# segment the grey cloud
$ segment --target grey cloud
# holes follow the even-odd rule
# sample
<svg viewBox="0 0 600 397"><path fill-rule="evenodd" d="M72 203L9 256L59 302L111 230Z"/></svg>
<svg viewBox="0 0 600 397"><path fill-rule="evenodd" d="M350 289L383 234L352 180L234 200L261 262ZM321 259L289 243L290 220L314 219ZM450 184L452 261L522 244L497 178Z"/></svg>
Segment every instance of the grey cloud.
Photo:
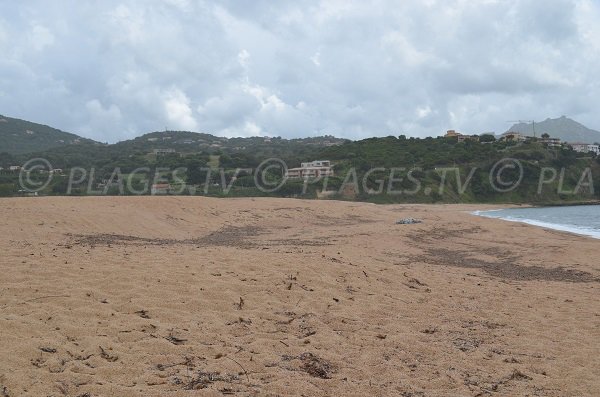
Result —
<svg viewBox="0 0 600 397"><path fill-rule="evenodd" d="M457 1L310 1L254 2L185 0L78 2L34 0L0 6L0 113L45 123L103 141L115 141L162 128L189 129L229 136L259 134L291 137L330 133L351 138L405 133L416 136L434 136L451 127L473 132L505 129L510 118L542 119L567 114L595 128L600 127L593 104L600 100L599 83L596 66L600 60L599 4L591 0L559 0L552 2L525 0L473 2Z"/></svg>

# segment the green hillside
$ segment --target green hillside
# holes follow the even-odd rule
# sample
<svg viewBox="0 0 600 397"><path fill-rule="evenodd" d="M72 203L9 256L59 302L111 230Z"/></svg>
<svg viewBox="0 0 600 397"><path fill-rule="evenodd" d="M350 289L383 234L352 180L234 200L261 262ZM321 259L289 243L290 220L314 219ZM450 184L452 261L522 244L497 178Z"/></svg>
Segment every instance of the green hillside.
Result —
<svg viewBox="0 0 600 397"><path fill-rule="evenodd" d="M552 147L536 139L520 142L497 141L492 135L482 136L480 140L459 141L455 138L440 137L423 139L391 136L351 141L328 136L297 139L274 137L227 138L186 131L159 131L110 145L103 145L37 124L4 118L6 124L23 130L33 141L62 137L59 146L23 153L25 146L22 141L18 151L0 150L0 196L20 195L19 171L9 169L14 165L21 165L31 158L40 157L47 159L53 167L64 170L63 176L56 176L40 193L53 195L70 194L151 194L140 189L155 183L157 176L179 187L179 193L218 196L268 196L314 198L323 197L384 203L414 202L423 203L441 202L534 203L568 203L600 199L600 157L576 152L567 145ZM269 158L283 159L288 168L299 167L301 162L316 160L331 160L335 175L325 180L309 181L288 178L276 191L266 192L257 187L256 169ZM497 165L506 158L518 163L522 170L522 178L515 189L500 191L494 186L494 170L502 169L501 181L518 179L519 172ZM264 176L269 182L281 180L282 172L273 167ZM68 176L74 170L78 181L69 191ZM49 173L37 172L31 178L43 180ZM50 145L41 140L34 147ZM130 190L122 188L126 180ZM17 142L15 134L9 141Z"/></svg>
<svg viewBox="0 0 600 397"><path fill-rule="evenodd" d="M547 146L536 140L520 143L495 141L486 143L471 141L459 142L455 139L442 137L420 139L390 136L383 138L372 138L348 143L342 146L327 148L319 153L320 158L327 158L335 163L336 177L329 185L338 186L347 181L350 170L356 170L359 190L350 196L356 200L383 203L403 202L494 203L554 203L591 200L596 201L600 199L600 191L595 187L600 186L600 158L576 152L567 146L559 148ZM494 170L502 169L503 159L510 159L507 164L521 164L523 177L514 190L499 192L491 184L497 175ZM519 177L518 170L504 169L501 180L516 181ZM592 189L582 183L579 190L575 191L580 181L588 182L586 170L590 170ZM368 189L377 190L379 186L384 186L384 194L369 194ZM557 173L552 179L552 169ZM390 189L393 194L385 194Z"/></svg>
<svg viewBox="0 0 600 397"><path fill-rule="evenodd" d="M44 125L0 115L0 152L15 154L26 153L40 151L63 146L95 143L94 141Z"/></svg>
<svg viewBox="0 0 600 397"><path fill-rule="evenodd" d="M263 160L272 157L284 158L292 164L310 160L322 149L342 144L350 141L329 136L294 139L256 137L242 138L225 138L206 134L184 131L162 131L149 133L139 137L109 145L91 144L68 145L26 153L0 155L0 165L5 167L14 164L21 164L33 157L42 157L47 159L57 168L66 169L74 167L105 169L120 167L125 170L131 170L157 162L164 164L185 166L190 158L201 158L208 162L210 156L216 156L222 165L246 167L254 167ZM175 153L157 157L154 150L171 149Z"/></svg>
<svg viewBox="0 0 600 397"><path fill-rule="evenodd" d="M32 156L47 158L54 167L63 169L66 174L77 167L87 170L85 177L74 186L71 194L141 194L134 191L113 187L100 193L96 187L114 178L118 169L118 180L125 181L137 191L151 183L157 174L180 187L183 194L199 194L215 196L264 196L318 198L326 189L330 198L387 203L415 202L420 203L446 202L451 203L568 203L599 200L600 172L600 158L574 151L569 147L549 147L536 140L518 143L496 141L486 142L467 141L459 142L455 139L442 137L421 139L389 136L331 145L331 138L312 138L305 140L250 138L228 139L185 132L160 132L117 144L104 146L72 145L26 155L0 155L0 166L23 163ZM267 192L258 189L254 172L262 161L271 157L281 158L289 167L298 167L301 162L318 159L329 160L334 164L335 176L319 181L287 180L277 191ZM500 161L507 158L520 164L523 176L516 188L500 192L491 185ZM0 195L18 195L18 174L5 169L0 174ZM61 195L67 192L67 177L58 177L41 193ZM514 181L520 176L515 170L503 169L502 180ZM272 169L266 179L276 181L282 174ZM154 154L154 149L174 149L171 153ZM206 147L202 142L189 142L193 138L213 141ZM181 170L175 178L172 170ZM223 184L232 186L226 192ZM208 168L219 169L209 174ZM33 177L45 178L44 173Z"/></svg>

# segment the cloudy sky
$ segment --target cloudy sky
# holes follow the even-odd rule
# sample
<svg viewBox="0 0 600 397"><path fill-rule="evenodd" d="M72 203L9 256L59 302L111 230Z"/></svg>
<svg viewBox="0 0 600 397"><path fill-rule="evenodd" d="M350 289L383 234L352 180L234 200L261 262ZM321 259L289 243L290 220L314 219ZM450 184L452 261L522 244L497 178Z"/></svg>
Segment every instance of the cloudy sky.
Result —
<svg viewBox="0 0 600 397"><path fill-rule="evenodd" d="M600 0L457 0L296 1L105 0L30 0L22 1L0 0L0 114L39 122L109 143L165 128L206 132L226 136L264 135L294 137L328 134L351 138L388 135L436 136L451 128L473 133L489 131L504 132L510 125L507 120L568 116L599 130L600 78Z"/></svg>

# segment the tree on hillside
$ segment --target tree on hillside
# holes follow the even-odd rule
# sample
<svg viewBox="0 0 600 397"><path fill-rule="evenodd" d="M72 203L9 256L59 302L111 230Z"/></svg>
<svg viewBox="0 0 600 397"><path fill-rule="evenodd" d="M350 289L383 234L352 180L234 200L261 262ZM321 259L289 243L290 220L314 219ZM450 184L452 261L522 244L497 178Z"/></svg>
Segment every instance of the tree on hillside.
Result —
<svg viewBox="0 0 600 397"><path fill-rule="evenodd" d="M205 182L206 178L206 171L202 169L208 166L206 163L198 159L190 159L186 164L187 171L186 172L187 179L187 183L192 184L201 184Z"/></svg>
<svg viewBox="0 0 600 397"><path fill-rule="evenodd" d="M483 134L482 136L481 134L479 141L483 143L488 142L495 142L496 140L495 136L492 134Z"/></svg>

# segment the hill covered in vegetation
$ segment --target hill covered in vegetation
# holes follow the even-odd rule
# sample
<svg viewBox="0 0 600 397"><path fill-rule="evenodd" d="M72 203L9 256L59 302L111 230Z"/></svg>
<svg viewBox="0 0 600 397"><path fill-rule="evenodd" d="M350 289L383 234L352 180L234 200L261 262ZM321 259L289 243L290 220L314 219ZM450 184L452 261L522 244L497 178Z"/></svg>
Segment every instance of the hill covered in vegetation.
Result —
<svg viewBox="0 0 600 397"><path fill-rule="evenodd" d="M22 187L22 172L10 169L25 164L31 158L44 158L56 169L60 169L63 175L55 175L38 194L151 194L150 186L159 182L169 184L168 193L222 196L269 196L358 200L382 203L405 202L465 202L560 203L600 199L600 159L591 153L577 153L568 146L550 146L538 139L517 142L497 141L492 134L460 142L457 138L442 137L418 139L401 136L379 137L353 141L328 136L294 139L271 137L226 138L207 134L184 131L159 131L110 145L101 144L35 124L12 120L5 122L23 129L34 128L27 136L39 137L41 141L30 147L44 147L28 153L0 148L0 196L28 194L28 187ZM277 161L265 165L265 160L279 158L288 168L299 167L301 163L316 160L330 160L333 165L334 176L308 180L283 178L285 172ZM62 145L48 148L48 136L68 138ZM49 174L39 171L26 174L33 180L44 180ZM257 185L272 182L277 189L264 189ZM515 188L506 187L505 181L516 182ZM76 183L69 182L69 175L73 176Z"/></svg>
<svg viewBox="0 0 600 397"><path fill-rule="evenodd" d="M537 140L518 143L501 141L485 142L467 141L459 143L456 139L443 137L420 139L390 136L383 138L372 138L326 149L319 156L335 161L336 175L347 176L350 170L356 170L359 190L350 195L358 200L389 203L394 202L424 202L553 203L575 201L598 200L600 196L594 187L600 186L600 157L573 151L570 147L550 147ZM372 194L383 187L383 194Z"/></svg>
<svg viewBox="0 0 600 397"><path fill-rule="evenodd" d="M57 147L62 147L70 145L93 144L97 144L95 141L88 139L44 125L0 115L0 152L12 154L17 154L28 153L45 150Z"/></svg>
<svg viewBox="0 0 600 397"><path fill-rule="evenodd" d="M382 203L411 202L565 203L600 199L595 187L600 186L600 159L589 153L577 153L569 147L551 147L538 140L517 143L500 141L477 142L471 139L461 143L455 138L429 138L421 139L391 136L353 141L342 141L329 137L289 140L278 138L221 138L206 134L167 131L152 133L136 139L113 145L72 145L26 155L0 155L0 165L5 168L0 174L0 195L19 195L18 173L5 170L9 163L22 164L30 157L44 157L56 168L62 168L64 176L54 178L41 194L151 194L147 187L159 180L173 186L170 192L219 196L272 196L314 198L321 197ZM283 183L276 189L267 191L258 187L257 168L268 158L279 158L289 167L298 167L300 163L317 159L327 159L333 163L334 176L314 180L282 179L283 171L276 166L266 172L266 180ZM70 185L67 177L72 169L78 183ZM517 183L516 188L506 188L505 181Z"/></svg>

